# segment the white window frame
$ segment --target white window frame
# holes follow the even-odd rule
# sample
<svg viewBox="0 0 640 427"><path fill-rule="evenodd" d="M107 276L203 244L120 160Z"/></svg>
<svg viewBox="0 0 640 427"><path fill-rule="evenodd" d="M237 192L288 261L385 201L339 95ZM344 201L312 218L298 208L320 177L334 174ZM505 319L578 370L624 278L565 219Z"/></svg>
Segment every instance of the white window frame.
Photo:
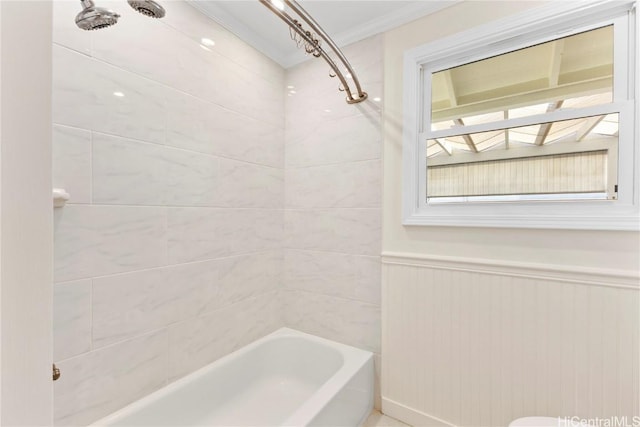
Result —
<svg viewBox="0 0 640 427"><path fill-rule="evenodd" d="M635 13L636 1L590 1L577 2L554 2L548 5L487 24L407 51L404 56L403 99L403 225L471 226L494 227L620 230L640 230L640 153L637 117L638 108L637 61L637 17ZM432 138L439 133L435 131L424 132L423 123L430 127L430 95L431 73L603 26L614 23L614 78L613 103L582 109L581 114L590 109L594 116L619 111L618 176L619 189L617 200L488 202L428 204L426 198L426 135ZM574 118L576 113L571 110L558 110L544 116L555 121ZM496 127L497 122L464 127L468 133L481 132ZM536 122L541 117L529 116L518 120L524 125Z"/></svg>

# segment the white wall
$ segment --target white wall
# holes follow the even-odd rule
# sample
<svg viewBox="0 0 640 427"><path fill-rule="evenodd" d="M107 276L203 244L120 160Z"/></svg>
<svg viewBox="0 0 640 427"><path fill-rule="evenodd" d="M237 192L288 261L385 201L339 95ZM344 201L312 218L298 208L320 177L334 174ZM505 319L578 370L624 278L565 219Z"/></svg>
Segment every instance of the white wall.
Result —
<svg viewBox="0 0 640 427"><path fill-rule="evenodd" d="M51 6L49 2L6 2L0 2L0 113L0 349L0 424L8 426L25 426L50 425L52 418L52 356L51 352L52 268L51 129Z"/></svg>
<svg viewBox="0 0 640 427"><path fill-rule="evenodd" d="M401 206L402 184L401 180L402 120L402 65L403 51L499 18L537 6L541 2L478 2L468 1L385 33L385 108L384 127L385 137L384 160L385 164L383 250L393 252L407 252L469 257L481 256L489 259L523 261L637 271L640 267L639 233L600 231L499 229L452 227L404 227L401 223Z"/></svg>
<svg viewBox="0 0 640 427"><path fill-rule="evenodd" d="M75 28L74 18L80 7L79 2L54 2L53 87L53 127L54 186L64 188L72 195L69 205L55 212L54 358L63 374L55 384L55 424L81 426L97 419L281 326L275 295L281 283L284 186L284 112L283 69L181 1L163 1L168 16L156 21L135 13L124 1L100 2L123 15L116 27L88 33ZM216 43L206 51L199 44L204 36Z"/></svg>
<svg viewBox="0 0 640 427"><path fill-rule="evenodd" d="M338 78L329 78L329 66L321 59L313 59L286 71L285 86L293 86L286 99L285 211L284 314L287 326L375 352L380 354L380 269L381 201L381 102L372 99L382 97L382 36L377 36L348 46L344 50L370 98L361 104L347 105L344 93L338 92Z"/></svg>
<svg viewBox="0 0 640 427"><path fill-rule="evenodd" d="M628 232L431 227L406 227L401 225L402 169L402 55L408 49L540 5L536 2L464 2L385 33L384 197L383 250L383 410L413 423L465 425L504 425L512 418L528 415L550 415L605 416L638 414L638 330L637 326L638 274L640 267L640 238L638 232Z"/></svg>

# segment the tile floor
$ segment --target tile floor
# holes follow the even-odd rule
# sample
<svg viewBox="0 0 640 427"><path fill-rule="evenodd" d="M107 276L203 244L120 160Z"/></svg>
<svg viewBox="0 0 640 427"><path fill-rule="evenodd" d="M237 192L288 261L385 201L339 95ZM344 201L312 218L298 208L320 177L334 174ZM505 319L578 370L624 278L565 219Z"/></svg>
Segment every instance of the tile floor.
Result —
<svg viewBox="0 0 640 427"><path fill-rule="evenodd" d="M374 410L361 427L409 427L408 425L397 420L384 415L378 411Z"/></svg>

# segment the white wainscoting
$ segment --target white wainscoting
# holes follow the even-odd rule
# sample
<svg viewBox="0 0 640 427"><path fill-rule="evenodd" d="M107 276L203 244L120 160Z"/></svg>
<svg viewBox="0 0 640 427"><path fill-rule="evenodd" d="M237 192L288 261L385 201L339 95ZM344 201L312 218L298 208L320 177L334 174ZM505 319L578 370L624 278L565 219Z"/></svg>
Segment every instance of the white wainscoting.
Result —
<svg viewBox="0 0 640 427"><path fill-rule="evenodd" d="M446 426L506 426L513 419L530 415L597 417L627 416L629 424L640 413L640 327L640 279L638 273L598 269L567 269L536 264L503 263L478 259L459 259L392 253L383 255L382 335L382 409L384 413L413 425Z"/></svg>

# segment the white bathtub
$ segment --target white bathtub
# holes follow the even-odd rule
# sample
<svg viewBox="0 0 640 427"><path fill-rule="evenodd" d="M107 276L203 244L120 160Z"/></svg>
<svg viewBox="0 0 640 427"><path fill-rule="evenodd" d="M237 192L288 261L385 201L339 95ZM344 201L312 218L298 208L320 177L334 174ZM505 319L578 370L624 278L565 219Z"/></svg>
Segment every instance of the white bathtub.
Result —
<svg viewBox="0 0 640 427"><path fill-rule="evenodd" d="M283 328L104 418L92 425L99 426L333 426L356 426L361 425L372 410L374 371L372 353L286 328Z"/></svg>

